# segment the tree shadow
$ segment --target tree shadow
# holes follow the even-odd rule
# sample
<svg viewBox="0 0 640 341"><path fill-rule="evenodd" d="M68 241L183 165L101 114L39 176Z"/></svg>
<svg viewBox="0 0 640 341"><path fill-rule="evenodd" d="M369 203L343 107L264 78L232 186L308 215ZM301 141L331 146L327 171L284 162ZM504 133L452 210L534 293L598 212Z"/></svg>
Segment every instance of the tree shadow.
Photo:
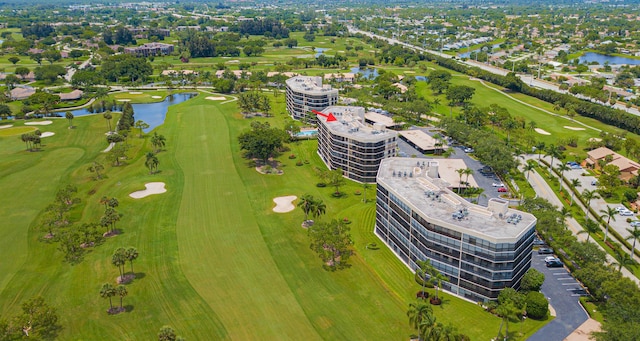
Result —
<svg viewBox="0 0 640 341"><path fill-rule="evenodd" d="M139 272L135 273L135 278L136 280L141 279L146 277L146 273L142 272Z"/></svg>
<svg viewBox="0 0 640 341"><path fill-rule="evenodd" d="M132 305L124 305L123 307L126 313L129 313L133 311L134 310L134 306Z"/></svg>

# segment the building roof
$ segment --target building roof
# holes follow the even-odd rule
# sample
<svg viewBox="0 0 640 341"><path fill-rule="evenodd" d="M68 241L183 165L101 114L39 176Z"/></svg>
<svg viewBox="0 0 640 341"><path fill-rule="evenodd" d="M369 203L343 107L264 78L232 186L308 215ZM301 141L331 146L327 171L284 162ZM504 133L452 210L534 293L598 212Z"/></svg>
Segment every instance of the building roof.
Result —
<svg viewBox="0 0 640 341"><path fill-rule="evenodd" d="M587 152L588 159L589 158L597 161L604 158L608 155L613 155L614 159L618 157L620 157L620 155L613 151L605 147L600 147L598 148Z"/></svg>
<svg viewBox="0 0 640 341"><path fill-rule="evenodd" d="M624 157L620 157L607 164L608 165L614 165L618 167L620 171L635 173L633 174L637 176L637 172L640 168L640 164L637 163Z"/></svg>
<svg viewBox="0 0 640 341"><path fill-rule="evenodd" d="M410 207L436 224L495 243L515 242L534 226L537 219L531 214L510 208L507 201L494 198L490 199L487 207L472 204L457 195L448 188L450 184L434 175L439 170L439 165L443 160L427 160L423 161L413 158L399 158L395 157L382 160L377 177L377 182L407 203Z"/></svg>
<svg viewBox="0 0 640 341"><path fill-rule="evenodd" d="M364 108L360 107L336 106L329 106L321 112L328 115L330 113L334 115L336 120L332 121L321 115L317 115L318 123L326 126L333 134L349 138L354 140L366 142L374 142L396 137L397 133L393 130L389 130L382 124L372 126L365 123L364 118Z"/></svg>
<svg viewBox="0 0 640 341"><path fill-rule="evenodd" d="M338 90L332 88L330 84L322 85L322 77L312 76L296 76L291 78L286 81L286 85L294 91L299 92L315 95L332 94L337 96Z"/></svg>
<svg viewBox="0 0 640 341"><path fill-rule="evenodd" d="M12 99L19 100L25 99L34 94L35 93L35 89L31 88L26 88L16 87L10 91L10 96Z"/></svg>
<svg viewBox="0 0 640 341"><path fill-rule="evenodd" d="M61 100L76 100L81 98L83 94L83 91L79 90L76 89L69 93L57 93Z"/></svg>
<svg viewBox="0 0 640 341"><path fill-rule="evenodd" d="M383 124L387 127L392 127L397 125L401 125L403 123L398 123L394 122L392 118L388 116L373 112L370 111L365 113L365 119L369 121L371 121L375 123L379 123Z"/></svg>
<svg viewBox="0 0 640 341"><path fill-rule="evenodd" d="M432 150L436 148L437 140L431 136L420 130L407 130L405 131L400 131L400 134L416 146L424 151L428 150ZM439 147L445 149L447 148L446 144L442 141L443 145Z"/></svg>

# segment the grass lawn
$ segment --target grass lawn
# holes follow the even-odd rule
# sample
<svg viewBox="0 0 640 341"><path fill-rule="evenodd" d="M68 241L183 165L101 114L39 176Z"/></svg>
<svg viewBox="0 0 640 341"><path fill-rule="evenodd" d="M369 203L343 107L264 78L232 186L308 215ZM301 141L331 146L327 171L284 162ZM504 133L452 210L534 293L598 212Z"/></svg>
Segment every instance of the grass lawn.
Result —
<svg viewBox="0 0 640 341"><path fill-rule="evenodd" d="M375 213L375 202L362 203L361 185L349 182L341 189L348 195L339 199L330 198L332 188L316 188L312 167L323 167L315 151L317 141L293 142L281 158L284 175L260 175L240 153L236 138L252 121L237 114L236 104L210 101L201 96L171 107L164 125L157 130L167 138L167 150L158 154L160 174L150 175L144 165L144 153L150 148L148 138L130 137L127 166L111 167L101 152L106 147L104 122L100 114L74 118L75 129L68 129L66 119L55 119L53 125L37 127L42 131L51 131L57 134L43 140L43 151L30 153L17 135L0 137L0 188L13 195L0 198L4 219L0 229L0 254L13 261L0 263L0 316L14 315L21 302L36 295L43 295L59 312L62 326L61 339L153 339L161 325L169 324L187 339L406 339L411 333L405 311L419 288L409 270L385 247L375 250L365 249L368 243L379 242L372 232ZM122 217L118 225L124 233L109 239L86 255L83 262L74 266L64 263L56 245L38 241L45 234L38 226L38 216L53 199L56 191L67 183L76 183L82 203L71 212L73 219L88 222L99 220L102 210L99 200L102 196L119 198ZM327 215L320 220L346 217L350 218L356 253L349 269L333 272L323 270L319 258L310 251L306 231L299 226L304 217L300 209L283 215L272 212L274 197L288 195L300 196L307 193L323 199L327 206ZM444 293L444 306L435 309L439 322L451 322L472 339L487 339L498 331L500 320L475 305ZM109 263L113 249L134 245L141 255L135 265L137 279L128 286L129 296L123 301L129 312L115 316L106 315L107 302L98 295L103 282L114 283L118 271ZM137 200L127 196L152 181L165 181L168 193ZM276 126L282 125L284 98L282 94L272 102L274 117L264 119ZM106 165L106 179L94 182L86 169L96 159ZM528 336L541 326L542 322L529 320L512 328ZM367 198L374 199L374 188L367 190ZM308 160L309 164L295 166L297 160ZM287 156L292 153L298 156L291 161Z"/></svg>

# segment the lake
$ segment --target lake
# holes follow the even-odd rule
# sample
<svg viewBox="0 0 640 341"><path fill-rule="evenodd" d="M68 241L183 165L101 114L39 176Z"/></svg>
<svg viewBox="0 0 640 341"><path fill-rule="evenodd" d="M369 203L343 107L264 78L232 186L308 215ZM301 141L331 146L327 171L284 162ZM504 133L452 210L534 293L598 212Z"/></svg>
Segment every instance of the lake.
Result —
<svg viewBox="0 0 640 341"><path fill-rule="evenodd" d="M132 104L134 112L134 118L136 121L141 120L148 124L149 128L142 130L146 133L152 130L163 123L167 113L169 106L181 103L196 96L198 93L177 93L166 97L163 101L154 103L142 104ZM75 110L71 113L76 117L97 114L102 115L102 113L92 113L84 108L82 109ZM57 114L64 116L64 112L58 112Z"/></svg>
<svg viewBox="0 0 640 341"><path fill-rule="evenodd" d="M588 52L579 57L580 63L586 63L597 62L601 65L604 65L608 61L610 65L620 65L624 64L629 65L640 65L640 60L617 56L611 56L593 52Z"/></svg>
<svg viewBox="0 0 640 341"><path fill-rule="evenodd" d="M353 67L355 68L351 68L351 72L354 73L358 73L362 75L362 78L367 79L373 79L377 78L379 74L377 69L368 69L370 68L365 69L361 69L358 67Z"/></svg>
<svg viewBox="0 0 640 341"><path fill-rule="evenodd" d="M459 53L457 56L460 58L469 58L472 52L481 51L481 49L477 49L469 52L468 47L466 48L459 49L460 51L465 50L467 51L463 53ZM491 52L501 46L501 44L495 44L493 45L492 46L492 50L487 52Z"/></svg>
<svg viewBox="0 0 640 341"><path fill-rule="evenodd" d="M316 52L315 56L316 58L323 54L329 49L327 48L315 48L314 51Z"/></svg>

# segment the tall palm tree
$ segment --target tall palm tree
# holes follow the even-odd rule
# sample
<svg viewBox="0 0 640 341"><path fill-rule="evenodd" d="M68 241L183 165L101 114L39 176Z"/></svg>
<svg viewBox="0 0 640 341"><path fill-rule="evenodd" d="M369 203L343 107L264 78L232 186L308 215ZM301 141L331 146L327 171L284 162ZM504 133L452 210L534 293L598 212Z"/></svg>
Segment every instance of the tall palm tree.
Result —
<svg viewBox="0 0 640 341"><path fill-rule="evenodd" d="M427 259L423 261L421 260L417 260L416 263L418 265L418 269L416 269L416 275L418 275L421 279L422 287L422 291L424 294L427 281L426 276L427 275L432 272L433 267L431 264L429 259Z"/></svg>
<svg viewBox="0 0 640 341"><path fill-rule="evenodd" d="M503 340L508 340L509 334L508 328L509 324L509 320L513 317L518 317L516 316L522 312L516 307L515 307L511 301L501 304L496 308L496 312L502 319L502 320L498 334L498 338L502 331L502 326L505 325L505 334Z"/></svg>
<svg viewBox="0 0 640 341"><path fill-rule="evenodd" d="M581 186L581 183L579 179L572 179L571 182L571 187L573 187L572 191L571 192L571 199L570 206L572 206L575 194L575 191L578 189L576 188Z"/></svg>
<svg viewBox="0 0 640 341"><path fill-rule="evenodd" d="M591 200L600 198L596 191L595 190L591 191L592 190L585 189L582 194L583 199L586 203L587 204L585 208L585 217L588 216L589 209Z"/></svg>
<svg viewBox="0 0 640 341"><path fill-rule="evenodd" d="M74 115L69 111L68 110L65 114L65 118L69 121L69 128L72 128L72 122L74 118Z"/></svg>
<svg viewBox="0 0 640 341"><path fill-rule="evenodd" d="M616 249L613 256L616 261L614 264L618 266L618 272L621 272L621 268L625 265L633 263L629 256L629 255Z"/></svg>
<svg viewBox="0 0 640 341"><path fill-rule="evenodd" d="M560 211L561 222L564 229L565 228L566 230L566 219L572 216L571 211L565 207L563 206Z"/></svg>
<svg viewBox="0 0 640 341"><path fill-rule="evenodd" d="M139 255L139 254L136 248L132 247L129 247L125 252L125 258L130 262L131 272L133 274L134 274L133 263L133 261L137 259Z"/></svg>
<svg viewBox="0 0 640 341"><path fill-rule="evenodd" d="M603 213L601 216L602 219L607 218L607 223L604 241L605 242L607 241L608 233L608 231L610 227L610 221L612 218L615 222L616 221L615 216L617 212L616 210L608 205L607 204L606 209L607 210L601 209L600 212Z"/></svg>
<svg viewBox="0 0 640 341"><path fill-rule="evenodd" d="M535 168L535 164L528 162L524 165L523 170L526 174L526 179L529 180L529 178L530 172L534 170Z"/></svg>
<svg viewBox="0 0 640 341"><path fill-rule="evenodd" d="M126 264L125 249L121 247L115 250L113 255L112 256L112 264L117 267L118 267L120 274L120 278L124 278L124 265Z"/></svg>
<svg viewBox="0 0 640 341"><path fill-rule="evenodd" d="M365 182L364 184L363 182L363 202L366 203L367 203L366 194L367 190L370 188L370 184L369 184Z"/></svg>
<svg viewBox="0 0 640 341"><path fill-rule="evenodd" d="M108 124L108 131L111 132L111 126L110 121L111 123L112 116L110 111L108 111L104 113L103 116L106 120Z"/></svg>
<svg viewBox="0 0 640 341"><path fill-rule="evenodd" d="M123 298L128 295L128 292L125 286L123 285L118 285L115 289L115 294L119 296L120 298L120 310L122 311L124 310L123 305Z"/></svg>
<svg viewBox="0 0 640 341"><path fill-rule="evenodd" d="M307 221L309 213L313 210L313 207L316 201L315 201L314 197L308 194L304 194L306 195L301 196L300 200L297 205L299 207L302 209L305 215L305 219L303 220Z"/></svg>
<svg viewBox="0 0 640 341"><path fill-rule="evenodd" d="M578 232L578 234L587 233L588 235L587 242L589 242L591 234L597 233L600 229L599 225L593 220L591 219L586 219L583 231Z"/></svg>
<svg viewBox="0 0 640 341"><path fill-rule="evenodd" d="M100 199L99 203L104 205L105 209L105 211L106 211L109 200L110 199L106 196L104 196Z"/></svg>
<svg viewBox="0 0 640 341"><path fill-rule="evenodd" d="M469 177L469 176L474 174L474 173L473 169L469 168L465 168L467 169L464 169L463 174L466 176L465 181L468 189L469 185L469 181L468 183Z"/></svg>
<svg viewBox="0 0 640 341"><path fill-rule="evenodd" d="M535 146L538 153L538 161L542 160L541 159L541 155L545 150L545 146L546 146L544 142L538 142Z"/></svg>
<svg viewBox="0 0 640 341"><path fill-rule="evenodd" d="M166 138L162 135L158 135L157 132L154 132L154 134L151 139L151 141L152 145L156 148L155 152L157 153L158 152L165 146Z"/></svg>
<svg viewBox="0 0 640 341"><path fill-rule="evenodd" d="M145 165L149 170L151 175L152 175L157 168L159 162L157 158L153 152L147 152L146 157Z"/></svg>
<svg viewBox="0 0 640 341"><path fill-rule="evenodd" d="M458 173L459 177L459 179L458 194L460 194L462 185L462 181L461 180L463 175L465 171L466 170L462 168L454 170Z"/></svg>
<svg viewBox="0 0 640 341"><path fill-rule="evenodd" d="M320 216L321 215L326 213L326 206L322 200L314 200L311 213L314 218L319 218Z"/></svg>
<svg viewBox="0 0 640 341"><path fill-rule="evenodd" d="M635 249L636 241L640 239L640 228L639 230L637 226L634 226L633 229L634 230L627 228L627 230L631 235L625 239L628 240L633 239L633 242L630 257L632 260L635 252Z"/></svg>
<svg viewBox="0 0 640 341"><path fill-rule="evenodd" d="M554 161L556 158L560 158L562 155L561 151L559 147L554 145L555 144L552 144L547 147L546 151L546 155L551 157L550 169L553 169L553 165Z"/></svg>
<svg viewBox="0 0 640 341"><path fill-rule="evenodd" d="M407 315L409 319L409 323L415 330L419 331L421 325L423 321L427 321L434 320L433 312L432 307L428 304L422 301L418 301L413 303L409 303L409 310L407 311Z"/></svg>
<svg viewBox="0 0 640 341"><path fill-rule="evenodd" d="M111 297L115 296L115 289L112 284L108 283L104 283L100 291L100 296L103 298L107 298L109 299L110 307L110 311L113 310L112 300Z"/></svg>
<svg viewBox="0 0 640 341"><path fill-rule="evenodd" d="M448 277L444 275L434 267L432 267L432 269L430 273L429 272L430 277L430 281L434 284L435 290L435 300L439 300L438 294L442 284L442 281L447 281Z"/></svg>
<svg viewBox="0 0 640 341"><path fill-rule="evenodd" d="M563 163L562 163L556 167L556 168L559 173L558 183L561 188L561 184L563 177L563 173L566 171L572 169Z"/></svg>

